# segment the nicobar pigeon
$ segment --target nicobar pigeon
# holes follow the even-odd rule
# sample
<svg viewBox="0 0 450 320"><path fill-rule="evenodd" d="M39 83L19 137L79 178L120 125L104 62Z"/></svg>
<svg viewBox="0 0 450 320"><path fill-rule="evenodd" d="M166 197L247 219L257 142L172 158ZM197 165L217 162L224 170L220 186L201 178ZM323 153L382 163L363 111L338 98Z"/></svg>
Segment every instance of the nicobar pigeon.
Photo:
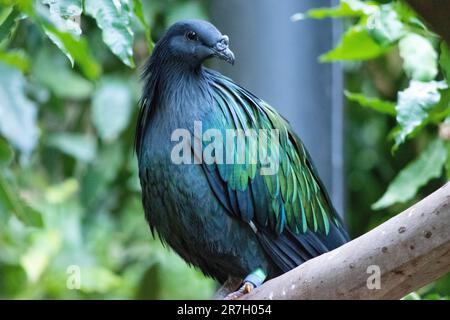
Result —
<svg viewBox="0 0 450 320"><path fill-rule="evenodd" d="M215 57L234 64L234 55L229 48L229 38L208 22L199 20L182 20L171 26L155 47L145 66L143 77L144 84L136 130L135 145L138 161L143 204L145 215L153 235L157 232L162 242L169 245L189 264L198 267L205 275L215 278L222 284L232 278L243 279L239 288L229 296L230 300L237 298L270 279L288 271L308 260L336 248L349 240L342 221L335 210L306 149L287 121L265 102L227 77L201 65L205 60ZM203 132L211 128L222 132L231 129L277 130L279 143L278 153L279 169L275 174L261 174L262 160L250 161L250 147L245 146L245 162L201 161L204 154L192 151L192 163L174 163L172 154L178 141L173 141L172 134L182 127L192 135L189 148L194 149L195 141L200 140L203 147L209 144L194 133L194 122L201 123ZM238 153L237 147L231 148L226 145L222 151ZM273 144L266 144L269 149Z"/></svg>

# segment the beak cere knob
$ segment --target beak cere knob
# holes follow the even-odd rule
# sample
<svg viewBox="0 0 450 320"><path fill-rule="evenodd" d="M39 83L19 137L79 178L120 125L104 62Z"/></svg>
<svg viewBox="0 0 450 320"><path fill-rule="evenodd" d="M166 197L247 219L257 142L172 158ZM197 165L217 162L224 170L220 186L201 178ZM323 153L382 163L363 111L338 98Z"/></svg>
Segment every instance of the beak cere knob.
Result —
<svg viewBox="0 0 450 320"><path fill-rule="evenodd" d="M229 37L227 35L223 35L221 42L222 41L227 47L229 44Z"/></svg>
<svg viewBox="0 0 450 320"><path fill-rule="evenodd" d="M228 48L229 42L229 37L225 35L221 38L222 39L218 41L216 45L217 50L219 51L226 50L224 49Z"/></svg>
<svg viewBox="0 0 450 320"><path fill-rule="evenodd" d="M235 60L233 52L228 48L229 44L229 38L227 35L223 35L221 39L216 43L215 48L216 56L223 60L232 64L234 64L234 60Z"/></svg>

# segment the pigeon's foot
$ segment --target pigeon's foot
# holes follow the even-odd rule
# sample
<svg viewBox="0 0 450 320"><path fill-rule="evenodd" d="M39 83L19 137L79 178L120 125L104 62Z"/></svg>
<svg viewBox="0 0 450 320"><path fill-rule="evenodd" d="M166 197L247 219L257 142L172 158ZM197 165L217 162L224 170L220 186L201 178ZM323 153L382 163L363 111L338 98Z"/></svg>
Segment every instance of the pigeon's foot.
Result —
<svg viewBox="0 0 450 320"><path fill-rule="evenodd" d="M238 299L247 294L253 291L254 289L262 284L266 278L266 273L260 268L258 268L246 277L237 291L232 292L225 296L224 300L234 300Z"/></svg>
<svg viewBox="0 0 450 320"><path fill-rule="evenodd" d="M244 282L244 283L238 290L227 295L224 299L225 300L236 300L249 293L252 292L255 287L252 283L248 282Z"/></svg>

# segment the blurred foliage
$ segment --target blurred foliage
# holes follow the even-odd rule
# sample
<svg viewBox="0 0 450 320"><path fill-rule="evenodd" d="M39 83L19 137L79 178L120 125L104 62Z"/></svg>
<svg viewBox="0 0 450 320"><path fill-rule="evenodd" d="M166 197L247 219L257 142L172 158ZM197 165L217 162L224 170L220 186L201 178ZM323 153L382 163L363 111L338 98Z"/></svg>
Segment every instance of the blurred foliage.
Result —
<svg viewBox="0 0 450 320"><path fill-rule="evenodd" d="M331 8L318 8L294 15L292 20L332 18L344 18L345 32L336 47L319 58L323 62L341 62L346 70L347 124L346 129L347 179L349 204L346 214L352 235L357 236L366 232L421 199L445 183L450 174L450 88L450 57L447 44L431 31L403 1L375 1L341 0L338 6ZM450 299L450 274L408 296L405 299Z"/></svg>
<svg viewBox="0 0 450 320"><path fill-rule="evenodd" d="M148 299L175 298L209 298L215 287L215 283L189 267L176 255L151 238L142 210L136 160L133 153L133 138L139 93L138 68L153 49L152 38L157 40L167 26L182 18L205 18L205 0L0 0L0 298L141 298ZM338 7L314 9L304 14L296 14L294 18L344 18L347 31L334 49L319 58L324 62L342 61L346 71L347 123L347 175L350 201L347 215L352 234L358 235L372 228L431 192L450 176L449 137L449 101L450 55L447 47L404 3L395 1L366 2L355 0L342 0ZM450 296L450 275L405 297L409 299L441 299Z"/></svg>
<svg viewBox="0 0 450 320"><path fill-rule="evenodd" d="M214 282L188 266L175 254L151 237L142 210L136 160L133 153L134 125L140 88L138 70L153 47L150 34L156 39L169 24L180 18L204 17L204 3L198 1L84 0L1 0L0 15L0 298L136 298L153 299L176 298L210 298L215 288Z"/></svg>

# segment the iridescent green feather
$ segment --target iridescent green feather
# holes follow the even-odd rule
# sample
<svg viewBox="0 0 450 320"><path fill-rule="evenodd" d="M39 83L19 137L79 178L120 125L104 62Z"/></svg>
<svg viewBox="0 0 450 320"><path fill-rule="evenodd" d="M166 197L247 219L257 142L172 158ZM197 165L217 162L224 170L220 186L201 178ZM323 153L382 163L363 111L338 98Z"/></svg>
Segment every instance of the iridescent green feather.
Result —
<svg viewBox="0 0 450 320"><path fill-rule="evenodd" d="M290 126L272 107L226 78L221 77L214 80L212 93L228 124L230 129L255 129L258 139L258 146L260 148L258 130L264 129L268 130L277 129L279 134L279 171L274 175L259 175L262 164L259 158L260 154L251 151L246 140L245 158L246 164L217 164L220 175L229 188L233 190L247 191L250 184L256 179L261 179L266 189L268 200L271 199L265 213L258 212L255 216L262 221L256 221L265 226L267 222L276 233L281 233L286 227L296 233L311 230L315 232L320 231L328 235L330 228L330 218L335 224L335 213L326 195L303 145ZM272 138L269 133L267 148L264 152L268 155L274 154L274 150L270 149ZM256 201L254 197L264 197L260 194L248 195L248 201ZM257 164L251 164L249 159L254 159L258 157ZM232 151L237 152L236 146Z"/></svg>

